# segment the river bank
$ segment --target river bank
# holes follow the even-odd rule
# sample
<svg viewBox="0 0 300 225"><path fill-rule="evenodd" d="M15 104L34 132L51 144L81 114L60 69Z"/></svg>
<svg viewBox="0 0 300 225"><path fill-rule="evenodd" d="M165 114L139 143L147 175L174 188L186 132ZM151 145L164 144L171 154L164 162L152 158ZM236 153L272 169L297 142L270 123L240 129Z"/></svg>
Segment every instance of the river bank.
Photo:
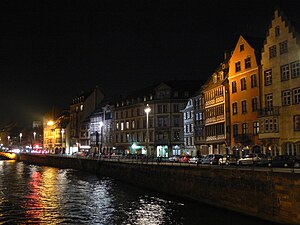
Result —
<svg viewBox="0 0 300 225"><path fill-rule="evenodd" d="M248 170L248 171L233 169L223 169L212 167L171 166L156 164L131 163L118 161L105 161L97 159L67 157L63 157L55 155L42 155L20 154L18 160L29 163L64 168L71 168L90 172L106 176L141 187L151 190L169 194L189 199L238 212L274 222L286 224L300 224L300 174L296 173L278 173L270 171L265 172Z"/></svg>

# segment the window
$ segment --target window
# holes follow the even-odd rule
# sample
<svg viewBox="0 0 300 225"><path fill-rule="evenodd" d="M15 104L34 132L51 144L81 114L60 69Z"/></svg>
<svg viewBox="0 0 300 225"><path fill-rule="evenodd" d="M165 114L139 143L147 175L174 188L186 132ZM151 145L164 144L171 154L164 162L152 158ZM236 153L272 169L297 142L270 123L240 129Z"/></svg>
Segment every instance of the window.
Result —
<svg viewBox="0 0 300 225"><path fill-rule="evenodd" d="M238 112L237 103L236 102L232 104L232 109L233 115L237 114Z"/></svg>
<svg viewBox="0 0 300 225"><path fill-rule="evenodd" d="M233 135L234 137L238 136L238 124L234 124L233 127Z"/></svg>
<svg viewBox="0 0 300 225"><path fill-rule="evenodd" d="M251 75L251 88L257 87L257 81L256 74L252 74L254 75Z"/></svg>
<svg viewBox="0 0 300 225"><path fill-rule="evenodd" d="M276 118L269 118L271 119L266 119L264 120L264 124L265 130L264 130L266 133L271 132L278 132L278 122Z"/></svg>
<svg viewBox="0 0 300 225"><path fill-rule="evenodd" d="M286 65L281 66L280 71L281 69L281 81L289 80L290 73L289 70L289 66L288 64Z"/></svg>
<svg viewBox="0 0 300 225"><path fill-rule="evenodd" d="M242 78L241 81L241 91L246 90L246 78Z"/></svg>
<svg viewBox="0 0 300 225"><path fill-rule="evenodd" d="M242 134L248 134L248 123L243 123L242 126Z"/></svg>
<svg viewBox="0 0 300 225"><path fill-rule="evenodd" d="M280 35L280 28L281 27L277 26L275 28L275 37L281 36Z"/></svg>
<svg viewBox="0 0 300 225"><path fill-rule="evenodd" d="M259 98L255 97L253 98L252 99L252 112L254 112L258 110L258 99Z"/></svg>
<svg viewBox="0 0 300 225"><path fill-rule="evenodd" d="M296 104L300 104L300 88L296 88L298 89L294 89L293 92L293 103Z"/></svg>
<svg viewBox="0 0 300 225"><path fill-rule="evenodd" d="M240 47L240 52L244 51L244 44L241 44Z"/></svg>
<svg viewBox="0 0 300 225"><path fill-rule="evenodd" d="M259 122L253 122L253 134L256 135L259 133Z"/></svg>
<svg viewBox="0 0 300 225"><path fill-rule="evenodd" d="M273 108L273 99L272 94L269 94L265 96L266 102L266 107L268 110L272 110Z"/></svg>
<svg viewBox="0 0 300 225"><path fill-rule="evenodd" d="M285 90L287 91L283 91L282 94L282 105L285 106L290 105L291 103L291 95L290 90Z"/></svg>
<svg viewBox="0 0 300 225"><path fill-rule="evenodd" d="M121 130L124 130L124 124L125 123L121 122Z"/></svg>
<svg viewBox="0 0 300 225"><path fill-rule="evenodd" d="M236 93L237 91L237 85L236 81L233 81L232 84L232 93Z"/></svg>
<svg viewBox="0 0 300 225"><path fill-rule="evenodd" d="M280 50L280 54L283 54L288 52L288 42L286 41L279 43Z"/></svg>
<svg viewBox="0 0 300 225"><path fill-rule="evenodd" d="M173 107L173 112L179 112L179 105L178 104L174 104Z"/></svg>
<svg viewBox="0 0 300 225"><path fill-rule="evenodd" d="M276 45L272 46L269 48L269 57L270 59L276 57L277 54L276 49Z"/></svg>
<svg viewBox="0 0 300 225"><path fill-rule="evenodd" d="M126 129L129 129L129 121L126 121Z"/></svg>
<svg viewBox="0 0 300 225"><path fill-rule="evenodd" d="M241 71L241 66L240 62L241 61L235 63L235 72L237 72Z"/></svg>
<svg viewBox="0 0 300 225"><path fill-rule="evenodd" d="M251 68L251 59L249 55L246 59L245 57L245 69L250 68Z"/></svg>
<svg viewBox="0 0 300 225"><path fill-rule="evenodd" d="M294 115L294 130L296 131L300 131L300 115L296 115L295 117Z"/></svg>
<svg viewBox="0 0 300 225"><path fill-rule="evenodd" d="M243 114L247 113L247 102L248 101L244 100L240 103L242 103L242 112Z"/></svg>
<svg viewBox="0 0 300 225"><path fill-rule="evenodd" d="M265 71L264 75L265 81L265 86L271 85L272 83L272 70L269 70Z"/></svg>
<svg viewBox="0 0 300 225"><path fill-rule="evenodd" d="M299 77L300 75L300 68L299 61L298 61L291 63L291 77L294 78Z"/></svg>

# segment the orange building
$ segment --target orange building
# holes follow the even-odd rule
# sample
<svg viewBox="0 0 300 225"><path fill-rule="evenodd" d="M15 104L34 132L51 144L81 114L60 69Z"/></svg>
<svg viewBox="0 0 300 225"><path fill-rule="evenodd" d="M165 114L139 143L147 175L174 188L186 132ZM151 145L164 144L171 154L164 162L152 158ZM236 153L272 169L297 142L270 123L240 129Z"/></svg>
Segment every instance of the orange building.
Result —
<svg viewBox="0 0 300 225"><path fill-rule="evenodd" d="M257 54L257 50L262 43L260 39L252 38L247 38L247 40L242 36L240 36L230 59L229 66L229 73L228 78L229 84L230 108L231 146L234 154L246 154L250 152L259 152L261 147L257 145L258 143L259 123L257 118L260 107L260 96L259 79L261 71L260 60L259 58L260 54Z"/></svg>

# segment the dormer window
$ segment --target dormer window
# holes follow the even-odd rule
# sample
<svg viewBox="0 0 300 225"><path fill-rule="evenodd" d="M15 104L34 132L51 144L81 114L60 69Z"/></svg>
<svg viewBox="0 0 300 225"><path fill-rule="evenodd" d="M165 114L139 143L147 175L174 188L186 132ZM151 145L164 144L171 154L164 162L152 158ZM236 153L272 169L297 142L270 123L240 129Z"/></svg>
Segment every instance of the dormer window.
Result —
<svg viewBox="0 0 300 225"><path fill-rule="evenodd" d="M280 28L281 27L277 26L275 28L275 37L281 36L280 35Z"/></svg>
<svg viewBox="0 0 300 225"><path fill-rule="evenodd" d="M240 52L244 51L244 44L241 44L240 47Z"/></svg>

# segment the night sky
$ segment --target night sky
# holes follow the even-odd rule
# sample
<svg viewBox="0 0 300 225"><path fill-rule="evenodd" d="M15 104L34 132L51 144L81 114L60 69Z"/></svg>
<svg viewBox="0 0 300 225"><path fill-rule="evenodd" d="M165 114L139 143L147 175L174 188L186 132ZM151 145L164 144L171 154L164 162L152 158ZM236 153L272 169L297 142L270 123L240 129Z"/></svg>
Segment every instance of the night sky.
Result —
<svg viewBox="0 0 300 225"><path fill-rule="evenodd" d="M147 0L138 0L134 1L118 0L77 1L73 0L63 1L22 1L4 0L0 2L1 32L0 70L1 76L1 97L0 124L4 124L10 121L16 121L23 125L31 124L32 120L40 119L43 114L55 105L62 108L68 108L72 98L76 96L82 91L91 91L97 84L106 95L119 95L148 85L158 81L173 79L206 80L223 59L224 51L231 51L235 45L239 33L245 33L249 35L264 37L272 18L275 1L271 0L238 1L232 0L228 2L212 0L207 1ZM298 1L283 0L294 7L300 9Z"/></svg>

